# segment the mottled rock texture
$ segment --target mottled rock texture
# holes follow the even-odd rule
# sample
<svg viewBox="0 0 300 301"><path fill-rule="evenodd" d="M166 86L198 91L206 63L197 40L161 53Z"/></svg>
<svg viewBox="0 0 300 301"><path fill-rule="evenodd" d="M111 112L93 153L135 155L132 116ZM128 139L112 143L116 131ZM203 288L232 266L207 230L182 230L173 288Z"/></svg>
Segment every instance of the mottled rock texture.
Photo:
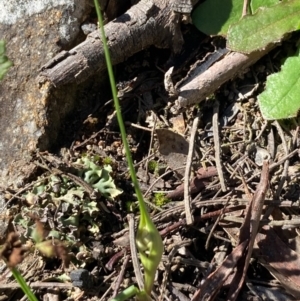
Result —
<svg viewBox="0 0 300 301"><path fill-rule="evenodd" d="M80 25L85 19L91 8L90 1L82 0L27 0L19 1L9 0L0 2L0 39L6 40L7 55L14 64L0 84L0 185L14 184L30 171L30 165L26 164L32 150L37 148L46 149L57 136L61 121L66 114L74 108L74 96L77 92L77 85L67 86L55 94L50 95L47 86L39 87L36 77L42 65L63 50L72 48L80 38ZM81 40L85 39L81 35Z"/></svg>
<svg viewBox="0 0 300 301"><path fill-rule="evenodd" d="M15 6L15 0L5 1L0 1L0 32L7 43L7 55L14 63L14 67L10 69L4 81L0 83L0 185L6 186L22 179L24 173L30 173L30 165L26 164L30 156L30 152L36 149L45 150L51 146L64 131L61 126L67 116L72 112L82 109L82 104L93 100L93 93L91 89L96 86L101 93L99 99L104 100L103 95L107 89L101 89L96 81L100 77L96 74L106 69L102 42L98 31L91 32L85 40L80 28L91 8L91 2L86 0L28 0L18 1L18 6ZM101 0L101 6L105 11L107 23L105 28L113 64L120 63L136 53L152 45L161 48L171 48L175 53L180 51L183 43L180 24L182 16L173 10L172 1L166 0L108 0ZM109 22L114 16L122 15Z"/></svg>

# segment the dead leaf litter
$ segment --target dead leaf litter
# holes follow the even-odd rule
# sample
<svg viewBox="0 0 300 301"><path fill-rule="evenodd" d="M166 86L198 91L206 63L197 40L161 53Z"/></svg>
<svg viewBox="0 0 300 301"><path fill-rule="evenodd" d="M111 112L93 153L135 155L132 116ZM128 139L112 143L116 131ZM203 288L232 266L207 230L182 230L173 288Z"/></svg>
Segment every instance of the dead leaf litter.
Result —
<svg viewBox="0 0 300 301"><path fill-rule="evenodd" d="M150 59L150 49L117 67L124 70L119 81L119 94L129 142L142 190L154 221L163 238L165 250L156 278L155 294L159 300L236 300L248 300L262 293L276 299L295 300L300 298L299 227L299 119L270 123L262 119L256 99L258 89L262 89L264 79L270 72L268 61L263 59L248 69L246 73L224 84L202 103L182 109L172 110L173 105L164 89L163 76ZM7 266L17 266L41 300L55 286L60 300L107 300L135 282L130 253L127 215L133 212L138 220L138 208L127 168L124 152L112 105L108 102L105 106L99 107L83 121L70 146L57 153L35 151L29 163L36 165L29 181L19 188L6 186L1 192L1 255L2 259L0 284L1 300L9 300L16 292L16 286ZM186 203L190 208L192 223L186 220ZM195 118L198 118L195 135L191 140L191 132ZM157 59L160 69L167 71L167 64ZM148 60L147 72L143 70Z"/></svg>

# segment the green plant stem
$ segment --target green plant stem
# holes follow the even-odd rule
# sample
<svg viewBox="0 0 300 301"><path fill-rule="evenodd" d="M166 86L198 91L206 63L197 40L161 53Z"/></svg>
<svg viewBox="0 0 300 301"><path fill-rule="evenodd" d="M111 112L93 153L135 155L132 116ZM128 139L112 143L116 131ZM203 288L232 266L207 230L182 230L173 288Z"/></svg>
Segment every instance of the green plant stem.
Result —
<svg viewBox="0 0 300 301"><path fill-rule="evenodd" d="M131 154L127 140L126 132L118 99L115 81L108 47L104 29L102 17L99 5L96 0L94 0L95 5L101 32L103 46L110 82L118 121L121 133L122 140L124 147L131 177L139 204L140 214L140 219L137 232L136 243L139 251L142 264L144 268L144 290L140 292L138 298L145 300L151 300L151 293L154 282L156 270L161 259L163 251L163 245L161 237L158 231L150 217L139 186L132 159Z"/></svg>
<svg viewBox="0 0 300 301"><path fill-rule="evenodd" d="M105 35L104 26L99 27L101 33L103 46L109 77L116 111L117 115L117 118L120 129L122 140L125 150L131 177L137 197L138 201L139 201L139 205L141 216L145 215L149 215L145 204L143 201L143 196L141 192L140 188L135 171L131 155L131 152L126 138L126 134L125 127L123 122L122 115L117 95L116 85L109 51L107 44L107 40ZM103 24L103 20L99 5L96 0L94 0L98 19L100 25Z"/></svg>
<svg viewBox="0 0 300 301"><path fill-rule="evenodd" d="M12 268L11 271L14 277L19 284L24 293L25 293L30 301L39 301L33 293L30 287L29 287L24 279L20 273L16 268Z"/></svg>
<svg viewBox="0 0 300 301"><path fill-rule="evenodd" d="M123 301L127 300L132 297L138 294L139 294L139 289L133 285L124 290L114 298L109 301Z"/></svg>

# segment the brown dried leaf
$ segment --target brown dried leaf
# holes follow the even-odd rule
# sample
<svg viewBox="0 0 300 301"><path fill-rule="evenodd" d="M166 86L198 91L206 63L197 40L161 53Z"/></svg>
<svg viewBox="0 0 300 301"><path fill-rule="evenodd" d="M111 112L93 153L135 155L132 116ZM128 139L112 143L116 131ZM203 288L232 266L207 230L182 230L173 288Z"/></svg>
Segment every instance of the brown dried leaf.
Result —
<svg viewBox="0 0 300 301"><path fill-rule="evenodd" d="M197 176L190 180L190 193L193 194L199 193L202 190L209 184L209 181L207 181L203 180L217 175L217 171L215 167L211 166L210 166L206 168L200 168L197 172ZM184 184L180 184L180 185L176 187L176 189L170 192L166 195L167 198L174 199L182 198L184 194Z"/></svg>
<svg viewBox="0 0 300 301"><path fill-rule="evenodd" d="M14 232L10 232L8 236L6 241L0 252L0 258L5 259L3 260L7 263L8 267L12 268L23 261L24 257L24 253L27 251L27 247L23 246L22 247L22 243L19 239L19 235Z"/></svg>
<svg viewBox="0 0 300 301"><path fill-rule="evenodd" d="M240 233L239 237L240 243L244 241L248 241L249 243L246 256L241 259L233 277L233 283L230 287L230 289L227 296L228 300L236 300L244 282L251 258L256 235L258 231L261 218L262 211L265 198L269 185L269 164L266 160L263 162L263 166L260 181L258 185L251 201L247 209L246 215L243 223L240 229Z"/></svg>
<svg viewBox="0 0 300 301"><path fill-rule="evenodd" d="M56 257L60 258L63 262L64 266L66 267L68 266L70 261L67 248L63 242L56 240L47 240L36 244L36 247L44 256L49 257Z"/></svg>
<svg viewBox="0 0 300 301"><path fill-rule="evenodd" d="M248 240L245 240L232 251L218 268L218 269L209 275L199 289L195 294L192 299L192 301L196 301L205 300L207 301L214 300L216 295L226 280L230 275L243 255L246 248L248 244Z"/></svg>
<svg viewBox="0 0 300 301"><path fill-rule="evenodd" d="M287 246L279 237L274 230L267 226L264 226L261 231L261 232L257 234L256 239L257 244L261 253L260 260L263 264L281 283L286 289L290 293L295 297L300 299L300 259L299 254L294 251Z"/></svg>
<svg viewBox="0 0 300 301"><path fill-rule="evenodd" d="M173 130L178 133L183 135L184 134L186 129L184 117L182 113L174 117L170 118L170 120L173 125Z"/></svg>
<svg viewBox="0 0 300 301"><path fill-rule="evenodd" d="M157 129L156 132L159 142L160 147L159 148L160 153L164 158L171 169L176 169L180 167L183 167L186 162L186 158L188 153L189 148L189 144L184 137L168 129ZM185 168L176 171L180 174L184 175Z"/></svg>

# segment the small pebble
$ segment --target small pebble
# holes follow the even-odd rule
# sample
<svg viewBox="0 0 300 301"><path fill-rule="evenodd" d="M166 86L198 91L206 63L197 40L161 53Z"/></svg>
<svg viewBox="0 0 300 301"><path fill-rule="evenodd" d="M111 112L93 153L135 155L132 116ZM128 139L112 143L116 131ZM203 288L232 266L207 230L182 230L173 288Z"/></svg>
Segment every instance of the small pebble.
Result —
<svg viewBox="0 0 300 301"><path fill-rule="evenodd" d="M87 35L92 32L96 30L97 29L97 25L93 23L87 22L85 24L84 22L81 26L81 28L84 34Z"/></svg>
<svg viewBox="0 0 300 301"><path fill-rule="evenodd" d="M92 283L89 271L85 269L79 269L72 271L70 274L70 276L73 286L78 287L82 289L86 289L90 287Z"/></svg>

